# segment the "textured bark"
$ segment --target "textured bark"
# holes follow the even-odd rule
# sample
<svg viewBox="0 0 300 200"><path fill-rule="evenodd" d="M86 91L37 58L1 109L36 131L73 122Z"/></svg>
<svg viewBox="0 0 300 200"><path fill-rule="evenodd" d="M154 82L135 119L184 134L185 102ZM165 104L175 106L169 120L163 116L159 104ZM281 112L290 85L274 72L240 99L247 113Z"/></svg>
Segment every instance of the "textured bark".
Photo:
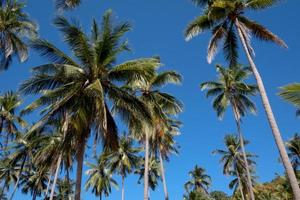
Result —
<svg viewBox="0 0 300 200"><path fill-rule="evenodd" d="M80 136L82 137L79 142L78 146L77 159L77 164L76 179L75 196L75 200L82 200L80 199L81 195L81 191L82 175L83 164L85 149L85 136Z"/></svg>
<svg viewBox="0 0 300 200"><path fill-rule="evenodd" d="M12 200L15 193L18 187L19 183L23 170L27 157L28 156L25 156L22 162L20 170L18 176L16 183L14 187L14 189L11 195L10 200Z"/></svg>
<svg viewBox="0 0 300 200"><path fill-rule="evenodd" d="M146 130L145 133L145 159L144 168L145 166L144 173L144 200L148 200L149 181L149 130Z"/></svg>
<svg viewBox="0 0 300 200"><path fill-rule="evenodd" d="M242 200L246 200L245 199L243 192L242 184L241 180L240 175L237 169L236 170L237 176L239 184L239 189L241 194Z"/></svg>
<svg viewBox="0 0 300 200"><path fill-rule="evenodd" d="M160 165L162 178L163 186L164 190L165 200L169 200L169 197L167 187L165 176L165 172L163 162L162 156L160 150L159 153Z"/></svg>
<svg viewBox="0 0 300 200"><path fill-rule="evenodd" d="M237 129L239 137L240 143L241 146L243 159L245 164L247 180L248 190L250 195L250 199L253 200L255 200L255 198L253 190L253 186L251 178L250 170L248 162L244 145L244 141L243 136L240 125L241 120L240 119L240 115L237 108L235 103L233 103L233 110L235 118Z"/></svg>
<svg viewBox="0 0 300 200"><path fill-rule="evenodd" d="M287 175L293 191L294 199L296 200L300 200L300 191L298 183L292 166L290 161L283 141L276 121L270 104L267 95L262 79L252 58L248 48L244 37L240 29L240 25L238 20L236 18L235 24L237 28L239 36L240 39L247 57L251 68L255 77L258 86L262 101L267 117L270 126L272 130L273 136L274 138L280 154L281 159L285 168Z"/></svg>

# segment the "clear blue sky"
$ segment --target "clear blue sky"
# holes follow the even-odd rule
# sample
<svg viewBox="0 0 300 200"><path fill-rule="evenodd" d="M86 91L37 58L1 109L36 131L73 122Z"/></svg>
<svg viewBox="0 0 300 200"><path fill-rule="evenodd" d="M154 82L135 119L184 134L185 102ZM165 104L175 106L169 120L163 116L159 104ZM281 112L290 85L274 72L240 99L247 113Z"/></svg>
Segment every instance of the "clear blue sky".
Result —
<svg viewBox="0 0 300 200"><path fill-rule="evenodd" d="M219 121L211 107L211 100L206 99L204 95L199 89L199 83L216 78L214 64L224 62L221 54L217 57L212 65L208 65L206 61L206 52L209 34L202 35L188 43L184 41L183 32L187 23L200 13L200 9L193 6L189 0L154 0L150 1L132 0L83 0L83 4L74 11L65 14L80 19L86 30L90 31L90 23L93 17L100 19L105 10L111 8L115 13L118 20L127 20L131 22L134 30L127 34L133 53L124 54L120 57L120 61L128 59L160 55L165 65L164 69L175 69L183 75L184 81L181 87L172 86L166 89L184 102L185 107L184 113L179 116L184 125L181 130L183 134L177 139L181 147L179 156L173 156L166 166L166 176L171 200L177 200L182 199L183 191L183 185L188 178L188 171L192 169L195 164L205 167L213 182L212 190L221 190L231 193L228 186L230 179L222 174L222 169L218 162L219 158L211 153L214 149L223 147L223 136L227 133L233 133L235 129L232 113L227 112L223 121ZM300 2L296 1L284 1L276 6L259 13L250 13L251 17L266 25L271 30L285 40L289 47L287 51L272 44L252 42L256 53L255 60L263 78L275 114L284 139L287 139L299 130L299 119L295 118L294 107L282 101L276 94L280 86L293 82L299 81L300 69L298 65L298 60L300 56L300 43L298 39L300 34L300 26L298 13ZM272 179L275 173L283 173L283 167L278 160L278 153L259 98L254 98L259 111L257 116L250 116L244 119L243 130L247 139L251 141L247 149L258 155L257 164L257 173L260 181L267 181ZM39 23L40 35L63 49L61 37L51 22L55 13L53 6L53 0L28 0L27 12ZM14 63L9 70L0 74L1 92L10 89L17 89L21 81L29 77L31 67L45 63L37 54L31 52L29 60L23 64ZM137 200L142 199L142 185L137 185L137 176L130 176L126 181L125 195L127 200ZM151 192L151 199L158 200L163 198L163 191L160 185L155 192ZM120 191L113 190L112 194L108 199L121 199ZM83 200L96 199L90 192L83 192ZM25 196L18 193L15 199L30 199L30 196ZM28 120L37 120L39 116L33 116ZM247 63L244 57L241 57L241 63ZM29 102L28 97L24 104Z"/></svg>

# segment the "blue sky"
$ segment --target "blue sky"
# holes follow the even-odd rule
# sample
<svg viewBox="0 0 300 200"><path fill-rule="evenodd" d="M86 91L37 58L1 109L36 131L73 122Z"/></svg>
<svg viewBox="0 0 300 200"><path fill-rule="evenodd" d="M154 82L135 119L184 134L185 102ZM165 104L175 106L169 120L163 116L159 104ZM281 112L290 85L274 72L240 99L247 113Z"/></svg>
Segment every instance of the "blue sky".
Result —
<svg viewBox="0 0 300 200"><path fill-rule="evenodd" d="M126 35L134 52L124 54L120 57L119 62L129 59L159 55L164 65L164 70L175 69L183 75L184 79L182 86L170 86L165 89L180 99L185 105L184 112L178 117L184 124L181 130L182 134L177 140L181 147L179 156L173 156L166 166L166 176L171 200L181 199L184 192L183 185L188 179L188 172L197 164L205 168L212 179L212 190L222 190L229 193L228 184L231 178L223 176L221 166L218 162L219 157L212 155L212 151L217 148L223 148L223 138L225 133L235 133L235 126L231 112L226 113L224 121L219 121L211 106L211 100L206 98L199 88L199 83L217 78L214 66L217 62L225 65L222 54L218 55L211 66L206 63L206 53L207 45L210 34L205 34L198 37L189 42L185 42L183 34L186 24L200 14L200 9L193 6L189 0L154 0L150 1L132 0L83 0L83 4L74 11L65 14L79 19L88 32L89 31L92 18L100 19L105 10L110 9L114 11L117 20L129 20L133 26L133 30ZM257 13L248 13L249 16L265 25L271 30L285 40L289 47L288 49L283 49L274 45L253 40L253 44L256 54L255 61L262 75L276 117L284 139L286 140L299 130L299 120L295 116L295 108L281 100L276 94L280 86L293 82L299 81L300 69L298 65L300 43L297 39L300 33L300 24L295 20L299 19L298 15L299 1L282 1L281 3L267 10ZM258 108L258 115L246 117L243 122L243 131L247 139L251 142L248 146L248 150L258 155L257 162L257 173L260 181L267 181L272 179L276 173L283 173L283 167L278 160L278 153L259 97L254 98ZM51 23L55 13L53 6L53 0L28 0L28 5L26 9L33 19L39 23L40 34L42 38L46 38L61 48L66 49L61 40L61 36ZM16 90L22 81L30 76L30 68L47 62L31 51L29 60L22 64L15 62L9 70L0 74L1 91ZM138 176L130 176L126 181L125 195L126 199L133 200L141 199L143 190L142 185L137 185ZM160 185L155 192L151 192L151 199L158 200L163 198L163 190ZM113 190L112 194L108 199L112 200L121 198L120 191ZM97 199L89 192L83 192L82 199ZM31 199L30 196L25 196L18 193L15 199ZM38 120L38 115L29 117L29 120ZM245 57L241 56L240 62L247 64ZM26 98L25 105L32 99Z"/></svg>

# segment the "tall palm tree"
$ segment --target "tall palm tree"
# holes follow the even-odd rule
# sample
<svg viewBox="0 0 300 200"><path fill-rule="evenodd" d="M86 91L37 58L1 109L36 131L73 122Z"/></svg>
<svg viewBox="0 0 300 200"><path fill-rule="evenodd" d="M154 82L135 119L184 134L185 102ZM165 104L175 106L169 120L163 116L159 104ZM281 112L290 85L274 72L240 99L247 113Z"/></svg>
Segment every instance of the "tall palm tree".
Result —
<svg viewBox="0 0 300 200"><path fill-rule="evenodd" d="M300 167L300 135L299 135L296 133L286 144L288 150L288 154L290 159L292 163L292 165L295 171Z"/></svg>
<svg viewBox="0 0 300 200"><path fill-rule="evenodd" d="M6 147L9 140L9 138L14 138L16 135L18 131L18 126L20 127L24 127L26 126L26 122L17 114L17 110L21 104L23 102L22 101L19 96L15 93L11 91L9 91L0 96L0 135L4 131L6 135L5 138L5 145Z"/></svg>
<svg viewBox="0 0 300 200"><path fill-rule="evenodd" d="M253 50L250 43L250 36L252 35L261 40L274 42L284 47L288 46L282 40L270 31L258 23L247 18L244 14L249 10L261 10L269 7L278 2L275 0L234 0L230 1L224 0L192 0L201 6L205 5L205 7L202 15L198 17L187 26L186 33L186 39L188 40L206 30L212 30L213 35L209 43L208 52L208 62L210 62L217 51L217 48L220 40L224 40L223 47L226 59L230 61L230 65L233 66L237 63L238 52L237 47L237 33L241 42L256 80L266 114L277 146L291 185L292 186L295 199L300 200L300 191L296 177L289 159L276 121L261 77L255 64L253 58Z"/></svg>
<svg viewBox="0 0 300 200"><path fill-rule="evenodd" d="M122 110L122 114L133 115L137 118L144 119L150 119L149 115L143 103L116 84L134 78L141 78L151 76L154 72L154 68L159 63L157 59L140 59L128 61L121 64L115 65L117 57L120 53L129 49L126 41L122 42L120 41L123 35L131 29L129 23L112 24L112 14L110 10L104 14L101 29L94 19L90 36L84 33L81 26L76 22L70 22L63 17L56 17L54 23L63 34L64 38L64 42L68 44L73 53L76 60L67 55L46 40L37 39L32 42L32 48L38 51L44 57L49 59L50 63L33 68L34 73L33 77L23 83L20 89L24 94L41 94L39 98L26 108L24 112L32 110L42 106L46 106L42 119L31 129L34 129L53 119L64 119L64 111L68 111L68 117L74 125L73 135L76 139L77 150L76 153L77 164L76 179L76 189L75 200L80 200L82 171L86 142L92 132L98 140L103 141L104 148L109 149L117 148L118 144L118 140L116 123L108 106L110 102L117 109Z"/></svg>
<svg viewBox="0 0 300 200"><path fill-rule="evenodd" d="M160 91L162 87L170 83L180 84L182 77L177 72L173 71L164 71L166 72L156 73L151 76L149 76L143 80L135 79L129 81L125 87L130 90L133 91L146 106L151 115L151 119L147 121L136 118L131 117L130 122L130 130L133 135L141 141L143 141L145 146L145 150L144 191L144 200L148 200L148 190L149 186L148 182L149 180L148 176L149 166L149 139L155 135L155 133L161 131L167 124L170 115L174 115L180 113L183 107L181 102L173 96L167 93ZM142 136L141 133L145 133Z"/></svg>
<svg viewBox="0 0 300 200"><path fill-rule="evenodd" d="M120 138L119 142L119 146L117 150L108 153L107 158L111 171L115 171L121 176L122 180L122 200L126 199L125 198L125 193L124 186L125 182L124 182L127 175L133 171L134 169L138 167L140 161L140 157L137 154L142 150L139 148L137 148L133 146L133 139L124 135Z"/></svg>
<svg viewBox="0 0 300 200"><path fill-rule="evenodd" d="M248 182L246 177L245 174L247 174L246 169L245 162L241 150L241 146L240 139L238 136L232 135L226 135L224 139L225 147L227 148L224 150L217 149L212 153L221 155L220 161L223 165L223 174L227 175L236 176L237 178L238 179L234 179L230 185L230 188L239 189L243 200L245 199L244 193L244 186L249 184L243 184L245 180ZM247 162L251 168L250 167L250 172L255 170L253 169L255 162L251 159L255 156L246 152ZM249 143L246 141L243 142L246 146Z"/></svg>
<svg viewBox="0 0 300 200"><path fill-rule="evenodd" d="M28 57L28 47L25 40L27 38L34 38L37 34L37 27L36 25L23 10L26 4L13 0L1 0L0 7L0 32L1 36L0 41L0 70L7 70L12 61L13 56L17 55L20 61L20 62L24 62Z"/></svg>
<svg viewBox="0 0 300 200"><path fill-rule="evenodd" d="M206 97L214 96L213 106L216 111L219 118L222 118L226 110L229 105L231 106L233 111L238 133L240 138L241 148L247 174L248 185L248 189L250 193L251 199L254 200L254 195L249 167L247 161L244 145L243 135L241 129L241 117L246 115L247 111L255 113L256 111L255 104L250 100L249 96L254 96L257 90L257 86L245 83L245 79L247 79L251 71L247 68L235 67L233 66L227 69L217 64L217 72L219 73L219 77L217 81L213 81L205 82L200 85L201 89L208 89Z"/></svg>
<svg viewBox="0 0 300 200"><path fill-rule="evenodd" d="M300 84L298 83L292 83L294 84L290 84L283 87L281 87L281 90L279 94L282 98L291 103L298 108L295 115L300 116Z"/></svg>
<svg viewBox="0 0 300 200"><path fill-rule="evenodd" d="M208 194L208 188L210 187L211 183L211 178L210 176L206 174L206 170L203 168L196 165L193 170L189 172L190 178L190 180L186 182L184 186L187 192L192 191L203 192L206 194Z"/></svg>
<svg viewBox="0 0 300 200"><path fill-rule="evenodd" d="M112 172L107 165L107 161L105 157L106 156L101 155L98 159L96 164L88 163L86 164L88 165L90 169L86 171L86 173L89 177L85 185L86 189L92 188L92 192L96 194L95 195L100 197L100 200L102 199L102 197L103 193L107 198L111 192L111 190L112 186L116 188L118 188L118 184L117 183L112 177Z"/></svg>
<svg viewBox="0 0 300 200"><path fill-rule="evenodd" d="M158 127L160 128L156 130L154 135L149 140L151 152L157 157L158 157L160 164L161 177L165 196L165 200L169 200L169 197L165 175L164 162L164 160L169 161L169 154L173 154L171 153L177 154L178 152L178 147L174 138L174 136L176 136L180 134L179 130L180 122L176 120L172 119L168 119L167 123Z"/></svg>

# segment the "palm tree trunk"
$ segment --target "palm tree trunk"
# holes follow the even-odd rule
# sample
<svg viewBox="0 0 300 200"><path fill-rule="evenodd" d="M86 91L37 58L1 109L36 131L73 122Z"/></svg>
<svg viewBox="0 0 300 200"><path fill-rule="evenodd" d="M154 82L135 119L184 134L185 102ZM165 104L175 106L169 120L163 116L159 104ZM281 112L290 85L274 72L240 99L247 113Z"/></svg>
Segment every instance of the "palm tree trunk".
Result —
<svg viewBox="0 0 300 200"><path fill-rule="evenodd" d="M239 172L238 173L238 169L236 169L236 172L239 184L239 189L241 194L242 200L245 200L244 193L243 194L242 184Z"/></svg>
<svg viewBox="0 0 300 200"><path fill-rule="evenodd" d="M160 151L159 151L160 167L161 169L162 179L164 190L165 200L169 200L169 197L167 187L165 176L165 174L163 162L162 156Z"/></svg>
<svg viewBox="0 0 300 200"><path fill-rule="evenodd" d="M33 195L33 196L32 200L36 200L36 190L34 190Z"/></svg>
<svg viewBox="0 0 300 200"><path fill-rule="evenodd" d="M58 177L60 167L62 159L62 154L60 154L57 162L57 166L53 182L50 196L50 200L53 200L55 189L56 184Z"/></svg>
<svg viewBox="0 0 300 200"><path fill-rule="evenodd" d="M125 196L124 197L125 193L124 183L125 179L124 181L125 178L123 174L122 175L122 200L126 199L124 198Z"/></svg>
<svg viewBox="0 0 300 200"><path fill-rule="evenodd" d="M292 166L285 148L284 142L283 141L276 121L270 104L267 95L262 79L250 54L248 47L247 47L245 39L241 31L240 26L238 19L236 19L235 24L238 31L239 37L242 43L245 52L252 70L256 80L260 93L262 101L272 132L282 160L284 166L292 188L294 197L295 200L300 200L300 191L298 183Z"/></svg>
<svg viewBox="0 0 300 200"><path fill-rule="evenodd" d="M247 179L248 190L250 194L250 198L251 200L255 200L255 198L253 190L253 186L251 177L250 170L248 162L244 145L244 141L240 125L240 121L241 122L239 113L235 103L233 101L233 110L235 118L237 129L240 141L240 143L242 151L243 159L245 164Z"/></svg>
<svg viewBox="0 0 300 200"><path fill-rule="evenodd" d="M49 180L48 181L46 190L45 195L45 199L47 199L48 194L51 182L52 174L52 169L50 169L50 173Z"/></svg>
<svg viewBox="0 0 300 200"><path fill-rule="evenodd" d="M148 186L149 182L149 130L148 128L145 132L145 161L144 166L145 164L144 168L145 166L144 173L144 200L148 200L148 194L149 184Z"/></svg>
<svg viewBox="0 0 300 200"><path fill-rule="evenodd" d="M85 149L85 135L83 134L78 144L79 149L78 147L77 158L77 164L76 179L75 196L75 200L82 200L80 199L81 195L81 190L82 174L83 164Z"/></svg>
<svg viewBox="0 0 300 200"><path fill-rule="evenodd" d="M19 183L23 170L27 157L27 156L26 154L22 162L20 170L18 176L16 183L14 187L14 189L12 193L10 198L8 199L12 200L15 193L19 184Z"/></svg>

